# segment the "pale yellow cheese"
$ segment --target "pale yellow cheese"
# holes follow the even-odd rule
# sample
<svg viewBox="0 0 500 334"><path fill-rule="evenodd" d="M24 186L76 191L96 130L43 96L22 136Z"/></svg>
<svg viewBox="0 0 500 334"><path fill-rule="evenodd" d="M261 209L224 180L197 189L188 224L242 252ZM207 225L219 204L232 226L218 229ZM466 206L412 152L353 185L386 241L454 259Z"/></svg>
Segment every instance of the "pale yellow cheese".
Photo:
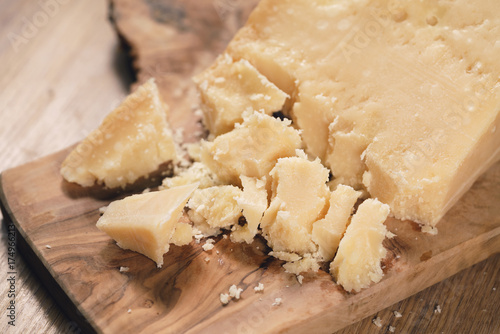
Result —
<svg viewBox="0 0 500 334"><path fill-rule="evenodd" d="M178 186L183 185L195 183L199 183L199 189L202 189L214 186L220 184L220 182L215 174L214 174L203 164L199 162L195 162L187 168L177 173L177 175L163 179L162 184L162 188L169 188Z"/></svg>
<svg viewBox="0 0 500 334"><path fill-rule="evenodd" d="M270 206L265 212L261 224L263 234L274 251L279 252L294 252L302 255L315 252L317 247L311 239L312 227L313 223L324 216L327 201L330 193L326 184L330 173L318 160L310 161L302 157L280 158L270 173L272 181L272 196Z"/></svg>
<svg viewBox="0 0 500 334"><path fill-rule="evenodd" d="M339 185L331 194L329 201L329 208L326 216L322 219L314 222L312 232L312 239L318 246L318 250L321 257L324 261L331 261L338 247L340 240L344 233L356 202L361 195L361 192L355 191L351 186Z"/></svg>
<svg viewBox="0 0 500 334"><path fill-rule="evenodd" d="M206 234L214 234L219 228L229 228L237 223L242 214L236 199L242 195L242 191L237 187L228 185L222 186L215 186L203 189L196 190L188 203L189 210L188 213L189 217L196 227Z"/></svg>
<svg viewBox="0 0 500 334"><path fill-rule="evenodd" d="M201 96L204 119L204 123L212 135L219 135L233 129L235 123L240 123L243 119L242 115L244 110L257 111L269 114L281 110L288 95L279 89L260 73L247 60L234 61L227 53L218 57L214 65L194 78Z"/></svg>
<svg viewBox="0 0 500 334"><path fill-rule="evenodd" d="M390 205L395 217L434 226L486 168L500 159L500 66L498 59L500 49L500 1L484 0L433 0L411 1L371 0L288 0L282 1L262 0L247 22L229 45L226 52L235 61L246 60L271 82L291 96L288 113L302 133L308 152L320 157L338 180L336 184L345 183L357 189L367 188L371 195Z"/></svg>
<svg viewBox="0 0 500 334"><path fill-rule="evenodd" d="M171 161L175 163L178 159L173 138L167 119L168 107L162 102L155 81L151 79L141 86L133 93L128 96L122 103L103 120L102 124L78 145L68 156L64 161L61 168L61 174L68 182L74 182L87 187L96 184L103 184L110 188L123 187L134 182L141 177L147 177L149 173L156 171L160 165Z"/></svg>
<svg viewBox="0 0 500 334"><path fill-rule="evenodd" d="M241 242L252 243L257 232L264 213L268 206L268 195L266 187L266 178L259 179L241 176L241 181L243 188L242 196L236 197L237 204L241 209L246 221L245 226L235 225L231 233L231 240L234 242Z"/></svg>
<svg viewBox="0 0 500 334"><path fill-rule="evenodd" d="M320 266L317 259L310 254L305 254L304 258L291 262L286 262L283 266L286 272L291 273L297 275L304 272L310 272L308 271L316 272L319 270Z"/></svg>
<svg viewBox="0 0 500 334"><path fill-rule="evenodd" d="M185 223L179 223L179 219L189 198L199 184L192 184L164 190L129 196L121 200L112 202L97 222L97 227L116 241L119 247L139 252L156 262L159 268L163 263L163 256L169 249L171 243L182 245L190 242L189 232L190 226Z"/></svg>
<svg viewBox="0 0 500 334"><path fill-rule="evenodd" d="M261 113L255 112L246 115L242 124L237 126L231 131L215 138L213 142L206 142L202 144L201 161L207 165L213 173L217 175L222 182L235 185L241 185L240 175L258 178L266 176L274 166L278 158L286 157L295 155L295 150L301 147L301 139L298 131L292 128L287 120L282 121L273 117Z"/></svg>
<svg viewBox="0 0 500 334"><path fill-rule="evenodd" d="M330 265L330 272L338 284L342 285L345 290L349 291L353 290L358 292L362 289L367 287L373 282L379 282L383 276L383 272L381 266L381 260L387 255L387 250L383 247L382 243L388 233L384 223L390 212L389 206L380 202L375 199L366 199L358 208L351 221L343 237L340 242L337 252L333 261Z"/></svg>

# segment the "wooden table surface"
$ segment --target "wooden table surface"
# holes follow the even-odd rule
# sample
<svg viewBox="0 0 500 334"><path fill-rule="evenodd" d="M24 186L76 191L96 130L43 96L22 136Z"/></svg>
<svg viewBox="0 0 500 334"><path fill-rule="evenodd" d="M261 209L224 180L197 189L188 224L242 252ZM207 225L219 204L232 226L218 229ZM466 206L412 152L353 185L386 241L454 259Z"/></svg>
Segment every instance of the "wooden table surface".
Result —
<svg viewBox="0 0 500 334"><path fill-rule="evenodd" d="M108 6L105 0L72 1L68 0L0 0L0 171L19 165L64 148L80 140L100 123L105 114L115 107L126 94L133 79L127 56L120 48L118 39L107 19ZM498 254L456 275L343 330L338 333L390 333L392 328L395 333L500 333L500 327L500 255ZM6 231L2 229L0 245L0 333L77 333L81 332L54 302L49 294L18 253L15 257L14 271L8 264L8 243ZM7 280L15 271L15 326L9 325L7 306L12 299L8 296L11 286ZM371 322L374 317L380 317L382 327L378 327ZM393 311L399 311L403 317L396 318Z"/></svg>

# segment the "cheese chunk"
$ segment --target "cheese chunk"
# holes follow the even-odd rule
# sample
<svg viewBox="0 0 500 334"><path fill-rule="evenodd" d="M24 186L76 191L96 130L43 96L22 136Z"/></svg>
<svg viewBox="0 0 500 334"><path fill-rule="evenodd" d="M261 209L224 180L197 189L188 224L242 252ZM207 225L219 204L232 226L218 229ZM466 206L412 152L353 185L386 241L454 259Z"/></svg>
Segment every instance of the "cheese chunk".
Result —
<svg viewBox="0 0 500 334"><path fill-rule="evenodd" d="M292 0L280 1L262 0L247 22L228 46L226 53L233 59L245 59L270 81L291 97L289 114L302 133L308 152L320 157L339 181L360 190L364 188L374 197L388 204L396 217L434 226L446 212L487 168L500 159L500 67L498 56L500 49L500 2L489 0L424 1L352 0Z"/></svg>
<svg viewBox="0 0 500 334"><path fill-rule="evenodd" d="M68 182L74 182L86 187L92 186L96 183L105 185L110 188L123 187L134 182L141 177L147 177L149 173L156 171L163 163L178 161L175 145L167 119L168 108L161 100L155 82L151 79L141 86L133 93L128 96L122 103L103 120L102 124L78 145L68 156L64 161L61 168L61 174Z"/></svg>
<svg viewBox="0 0 500 334"><path fill-rule="evenodd" d="M241 242L252 243L257 232L264 213L268 206L268 194L266 188L266 179L257 179L244 176L241 176L241 182L243 187L243 191L242 195L236 198L237 204L241 209L246 221L245 226L235 225L231 235L231 240L234 242Z"/></svg>
<svg viewBox="0 0 500 334"><path fill-rule="evenodd" d="M179 223L179 219L189 198L199 184L191 184L160 191L134 195L112 202L97 222L97 227L116 241L119 247L141 253L156 262L159 268L163 263L163 256L169 249L171 243L182 245L190 242L189 228L186 223Z"/></svg>
<svg viewBox="0 0 500 334"><path fill-rule="evenodd" d="M258 178L266 176L274 166L278 158L286 157L295 155L295 150L301 147L301 139L298 131L289 126L290 120L283 121L261 113L255 112L245 116L243 123L230 132L219 136L212 142L205 142L202 147L201 159L222 182L237 185L241 185L240 175Z"/></svg>
<svg viewBox="0 0 500 334"><path fill-rule="evenodd" d="M281 110L288 95L279 89L260 73L247 61L243 59L235 61L227 53L218 57L214 65L194 78L201 96L205 125L214 136L233 130L234 124L243 120L242 112L246 110L262 112L268 114Z"/></svg>
<svg viewBox="0 0 500 334"><path fill-rule="evenodd" d="M333 261L330 265L330 272L338 284L342 285L345 290L349 291L353 290L357 292L364 288L368 287L372 282L379 282L383 275L380 263L382 259L386 257L387 250L383 247L382 243L388 232L384 223L390 211L389 206L380 202L375 199L366 199L359 207L339 244L337 253Z"/></svg>
<svg viewBox="0 0 500 334"><path fill-rule="evenodd" d="M326 204L330 193L326 184L330 172L317 160L313 162L301 157L280 158L270 173L272 181L272 197L270 205L264 214L261 224L263 234L274 252L294 252L300 255L316 252L317 247L311 240L312 225L317 220L325 215Z"/></svg>
<svg viewBox="0 0 500 334"><path fill-rule="evenodd" d="M188 213L191 220L199 230L206 234L214 234L220 228L228 228L238 223L238 220L241 216L241 209L238 205L236 199L242 195L242 191L237 187L229 185L223 186L216 186L203 189L197 189L187 204L190 209Z"/></svg>
<svg viewBox="0 0 500 334"><path fill-rule="evenodd" d="M339 185L331 194L329 201L329 208L326 216L322 219L314 222L312 232L312 240L319 246L318 250L320 255L324 261L331 261L337 249L342 236L344 233L356 202L361 195L361 192L355 191L351 186Z"/></svg>
<svg viewBox="0 0 500 334"><path fill-rule="evenodd" d="M163 179L162 184L163 189L170 188L183 185L195 183L199 183L199 189L203 189L217 185L220 183L217 177L203 164L199 162L194 162L192 165L185 169L180 171L176 176Z"/></svg>

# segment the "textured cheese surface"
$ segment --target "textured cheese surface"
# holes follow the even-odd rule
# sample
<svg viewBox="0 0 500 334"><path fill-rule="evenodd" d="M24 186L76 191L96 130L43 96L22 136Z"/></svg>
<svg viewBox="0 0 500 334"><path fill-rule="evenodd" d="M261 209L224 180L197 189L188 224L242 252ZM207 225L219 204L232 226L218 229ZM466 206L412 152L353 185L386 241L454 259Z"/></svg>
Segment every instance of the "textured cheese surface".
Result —
<svg viewBox="0 0 500 334"><path fill-rule="evenodd" d="M390 205L395 217L434 225L470 186L478 175L500 158L500 82L500 61L500 0L433 0L411 1L369 0L286 0L282 1L262 0L245 25L225 50L234 61L247 60L264 76L291 97L286 111L302 131L302 136L309 152L321 158L339 181L359 189L367 188L371 195Z"/></svg>
<svg viewBox="0 0 500 334"><path fill-rule="evenodd" d="M272 181L272 195L271 202L263 217L261 224L263 234L274 251L279 252L295 252L301 255L315 252L317 247L311 240L312 225L317 220L325 215L325 207L330 193L326 184L330 172L317 160L313 162L301 157L280 158L270 173Z"/></svg>
<svg viewBox="0 0 500 334"><path fill-rule="evenodd" d="M215 175L203 164L199 162L195 162L187 168L177 173L177 175L163 179L162 184L162 188L170 188L183 185L194 183L199 183L199 189L203 189L217 185L220 183Z"/></svg>
<svg viewBox="0 0 500 334"><path fill-rule="evenodd" d="M212 135L219 135L233 129L234 124L243 120L243 111L248 110L262 112L268 114L281 110L288 95L279 89L260 73L247 61L243 59L235 62L226 54L219 56L214 65L194 78L200 92L204 114L204 123Z"/></svg>
<svg viewBox="0 0 500 334"><path fill-rule="evenodd" d="M382 243L388 233L384 223L390 211L389 206L380 202L375 199L366 199L359 207L340 242L338 250L333 261L330 266L330 272L338 284L342 285L345 290L349 291L353 290L358 292L362 289L367 287L373 282L379 282L383 275L380 262L386 256L387 250L383 247Z"/></svg>
<svg viewBox="0 0 500 334"><path fill-rule="evenodd" d="M139 252L156 262L159 268L163 263L163 256L169 249L171 243L182 245L190 242L192 238L189 234L189 227L184 223L179 223L179 219L189 198L199 184L192 184L160 191L134 195L112 202L97 223L97 227L116 241L119 247Z"/></svg>
<svg viewBox="0 0 500 334"><path fill-rule="evenodd" d="M268 206L268 195L266 187L266 178L259 179L241 176L241 181L243 188L242 196L236 197L237 204L241 209L246 221L245 226L235 225L231 234L231 240L234 242L241 242L252 243L255 236L258 232L258 228L262 219L264 213Z"/></svg>
<svg viewBox="0 0 500 334"><path fill-rule="evenodd" d="M105 185L110 188L121 187L133 183L141 177L147 177L149 173L156 171L161 164L171 161L175 162L178 160L172 134L167 119L168 107L161 101L156 84L152 79L141 86L133 93L128 96L122 103L103 120L102 124L78 145L68 156L63 163L61 169L61 174L67 181L77 183L83 186L91 186L96 183Z"/></svg>
<svg viewBox="0 0 500 334"><path fill-rule="evenodd" d="M259 178L267 176L279 158L295 155L295 150L301 147L301 139L299 133L291 127L289 121L283 121L261 113L255 112L246 115L242 124L231 131L215 138L213 142L205 142L202 146L201 159L222 182L235 185L241 185L240 175Z"/></svg>
<svg viewBox="0 0 500 334"><path fill-rule="evenodd" d="M329 201L329 208L326 216L322 219L314 222L312 232L312 239L318 246L318 250L320 255L324 261L331 261L338 247L340 241L344 233L356 202L361 195L361 192L355 191L351 186L339 185L331 194Z"/></svg>
<svg viewBox="0 0 500 334"><path fill-rule="evenodd" d="M228 185L222 186L215 186L203 189L196 190L188 203L188 207L191 209L188 214L194 225L206 234L205 223L210 228L214 229L223 228L228 228L238 223L238 220L241 215L241 210L237 203L236 198L242 195L242 190L237 187Z"/></svg>

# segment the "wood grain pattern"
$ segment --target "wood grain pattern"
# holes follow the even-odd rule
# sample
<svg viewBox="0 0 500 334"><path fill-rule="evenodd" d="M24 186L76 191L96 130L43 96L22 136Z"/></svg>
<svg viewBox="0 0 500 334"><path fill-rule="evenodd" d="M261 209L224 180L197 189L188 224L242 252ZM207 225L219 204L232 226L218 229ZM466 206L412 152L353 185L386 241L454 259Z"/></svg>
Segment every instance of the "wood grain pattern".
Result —
<svg viewBox="0 0 500 334"><path fill-rule="evenodd" d="M106 11L105 0L90 0L82 2L70 2L61 9L20 52L15 52L7 39L2 40L0 56L0 88L0 170L37 158L58 149L65 147L78 140L95 127L104 114L117 104L124 93L126 68L117 57L115 39L106 22L105 15ZM459 332L478 333L494 333L500 331L500 313L498 307L498 297L500 258L498 254L487 260L386 309L377 313L385 326L380 329L371 323L372 316L343 329L340 333L373 333L388 332L388 324L394 325L399 333L455 333ZM61 311L68 310L56 306L34 274L40 276L39 268L27 268L22 257L17 257L18 282L17 289L18 324L16 328L12 328L4 321L0 323L0 332L5 333L71 333L80 332L74 323L65 318ZM5 35L9 32L18 32L25 17L29 19L40 10L36 2L0 0L0 29ZM4 269L0 274L1 281L5 282L7 275L6 237L3 232L0 258ZM443 306L443 314L437 314L432 311L437 303ZM395 319L392 310L398 310L403 314L402 318ZM1 304L3 309L7 299L2 292ZM54 132L54 120L58 120L57 128ZM49 293L54 294L53 288L49 285ZM233 1L219 1L220 5ZM29 263L33 263L32 258L27 258ZM234 333L239 324L234 324ZM43 248L39 251L49 251Z"/></svg>
<svg viewBox="0 0 500 334"><path fill-rule="evenodd" d="M59 174L59 166L68 151L63 151L37 161L2 173L2 201L20 233L82 314L98 332L123 333L149 333L162 331L167 333L246 332L271 333L279 332L298 333L309 331L316 333L329 333L366 317L500 251L500 163L489 170L439 224L440 232L438 236L422 234L416 224L389 219L386 223L396 237L385 244L390 252L385 262L386 274L382 281L357 294L348 294L333 282L327 273L307 274L301 286L294 276L283 272L280 262L266 256L267 250L264 243L257 241L252 245L233 244L228 239L218 238L212 252L204 252L199 244L173 248L165 257L164 267L159 270L152 261L136 253L121 250L103 233L94 226L99 216L98 208L108 203L89 196L85 189L76 191L63 181ZM222 307L218 294L225 292L232 283L244 288L241 300ZM252 288L260 282L266 286L263 294L255 293ZM282 298L282 306L273 306L274 298ZM129 267L131 271L124 273L118 271L121 266Z"/></svg>

